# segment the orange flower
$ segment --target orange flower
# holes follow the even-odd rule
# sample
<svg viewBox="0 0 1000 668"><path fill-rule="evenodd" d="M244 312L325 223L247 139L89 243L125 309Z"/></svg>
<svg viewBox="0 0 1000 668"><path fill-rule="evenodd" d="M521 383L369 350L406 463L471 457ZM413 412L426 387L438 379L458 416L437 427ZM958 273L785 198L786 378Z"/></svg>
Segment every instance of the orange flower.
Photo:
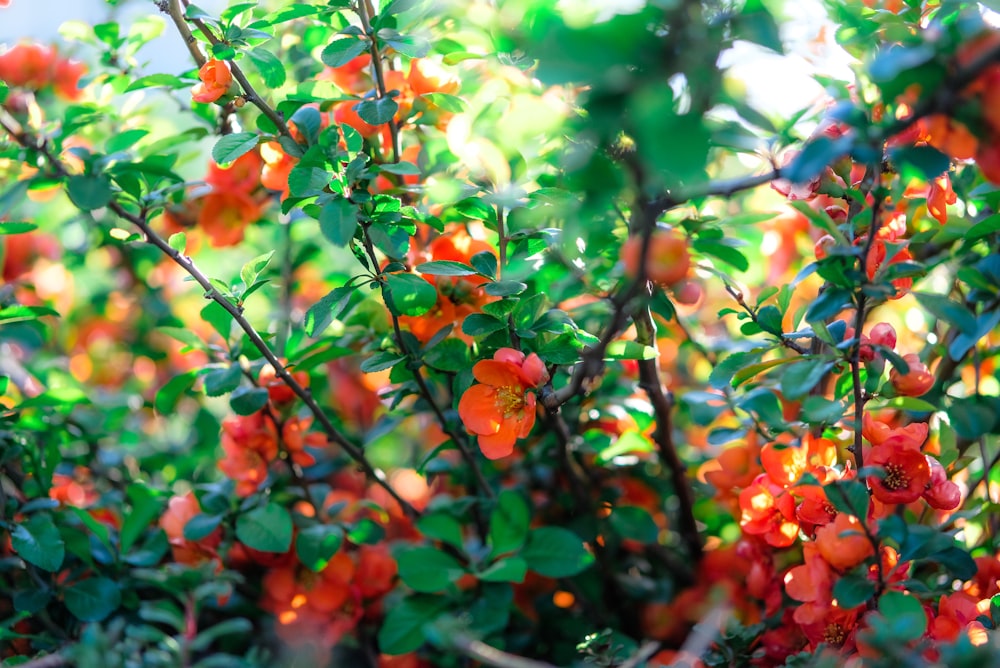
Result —
<svg viewBox="0 0 1000 668"><path fill-rule="evenodd" d="M286 154L277 142L267 142L261 146L260 153L264 164L261 174L261 183L265 188L282 192L284 197L289 194L288 176L299 160Z"/></svg>
<svg viewBox="0 0 1000 668"><path fill-rule="evenodd" d="M414 94L423 95L430 93L438 93L454 94L459 89L460 81L452 75L434 61L426 59L415 59L411 61L407 81Z"/></svg>
<svg viewBox="0 0 1000 668"><path fill-rule="evenodd" d="M528 436L534 424L536 397L527 391L546 382L549 376L540 358L534 353L526 356L519 351L509 348L502 348L495 353L493 360L482 360L473 367L473 375L481 384L472 386L465 392L460 400L458 409L460 417L467 428L479 437L479 445L484 455L490 459L498 459L512 453L516 440Z"/></svg>
<svg viewBox="0 0 1000 668"><path fill-rule="evenodd" d="M840 512L832 522L816 530L816 541L820 554L827 563L835 569L842 572L846 571L858 565L874 554L874 547L866 535L858 518Z"/></svg>
<svg viewBox="0 0 1000 668"><path fill-rule="evenodd" d="M233 80L228 64L224 61L210 59L199 70L199 76L201 83L195 85L192 91L192 97L196 102L209 103L214 102L226 94Z"/></svg>
<svg viewBox="0 0 1000 668"><path fill-rule="evenodd" d="M237 190L249 194L256 190L260 184L263 162L257 150L253 150L241 156L226 167L222 167L212 161L209 166L209 171L204 180L217 191Z"/></svg>
<svg viewBox="0 0 1000 668"><path fill-rule="evenodd" d="M741 511L740 524L746 534L761 535L768 544L774 547L787 547L793 544L798 536L800 526L795 513L795 501L792 495L781 486L773 483L767 473L757 476L753 483L740 493L739 500Z"/></svg>
<svg viewBox="0 0 1000 668"><path fill-rule="evenodd" d="M172 497L169 501L167 510L160 519L160 525L168 537L174 561L184 564L195 565L217 558L216 549L221 542L222 532L218 527L210 534L198 541L187 540L184 536L184 528L190 520L202 512L201 506L192 491L185 495Z"/></svg>
<svg viewBox="0 0 1000 668"><path fill-rule="evenodd" d="M198 219L199 226L208 235L211 246L218 248L236 245L243 240L245 227L260 217L260 206L246 193L236 190L219 190L208 194L203 199L203 204Z"/></svg>
<svg viewBox="0 0 1000 668"><path fill-rule="evenodd" d="M920 361L919 356L915 354L908 354L903 356L909 367L909 371L905 374L901 374L894 368L890 370L889 379L897 394L904 396L920 396L928 392L934 386L934 377L924 363Z"/></svg>
<svg viewBox="0 0 1000 668"><path fill-rule="evenodd" d="M59 58L55 49L35 43L23 43L17 45L0 55L0 78L12 86L39 90L53 83L56 94L71 101L79 98L80 92L77 87L80 78L86 71L86 66L80 62Z"/></svg>

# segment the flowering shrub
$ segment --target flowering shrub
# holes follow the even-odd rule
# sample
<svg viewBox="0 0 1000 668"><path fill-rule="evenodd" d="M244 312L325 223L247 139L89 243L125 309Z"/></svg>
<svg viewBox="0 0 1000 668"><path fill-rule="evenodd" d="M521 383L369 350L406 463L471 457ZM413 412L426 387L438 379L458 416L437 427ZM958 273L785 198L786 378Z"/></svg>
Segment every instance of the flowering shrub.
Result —
<svg viewBox="0 0 1000 668"><path fill-rule="evenodd" d="M804 666L993 665L1000 661L1000 556L994 500L1000 492L1000 224L1000 35L970 3L930 0L827 2L838 45L857 61L852 81L817 76L827 91L819 104L783 119L754 108L723 64L732 45L784 54L779 3L584 3L403 0L233 3L216 16L184 0L163 0L134 24L64 25L65 45L6 44L0 56L0 657L4 666L621 666ZM179 34L178 75L150 70L145 51L163 30Z"/></svg>

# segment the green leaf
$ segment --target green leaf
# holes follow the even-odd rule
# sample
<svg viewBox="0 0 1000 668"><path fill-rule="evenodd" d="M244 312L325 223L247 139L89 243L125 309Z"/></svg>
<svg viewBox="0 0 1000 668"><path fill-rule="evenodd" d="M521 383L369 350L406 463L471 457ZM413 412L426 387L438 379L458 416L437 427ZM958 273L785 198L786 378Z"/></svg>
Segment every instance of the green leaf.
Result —
<svg viewBox="0 0 1000 668"><path fill-rule="evenodd" d="M891 160L904 168L912 168L916 170L916 175L926 181L932 181L950 168L950 158L939 150L929 145L921 146L901 146L890 151Z"/></svg>
<svg viewBox="0 0 1000 668"><path fill-rule="evenodd" d="M507 328L507 323L489 315L474 313L466 317L462 324L462 332L468 335L476 337L483 336Z"/></svg>
<svg viewBox="0 0 1000 668"><path fill-rule="evenodd" d="M291 516L285 508L275 503L267 503L239 516L236 522L236 535L239 540L250 548L263 552L282 553L287 552L291 546L293 527Z"/></svg>
<svg viewBox="0 0 1000 668"><path fill-rule="evenodd" d="M268 400L268 393L265 388L249 387L241 387L233 391L230 397L230 406L236 414L246 416L251 415L262 409L266 404Z"/></svg>
<svg viewBox="0 0 1000 668"><path fill-rule="evenodd" d="M810 323L826 320L849 306L851 297L851 293L845 289L839 288L828 288L812 303L807 312L805 318Z"/></svg>
<svg viewBox="0 0 1000 668"><path fill-rule="evenodd" d="M447 608L447 602L438 597L424 596L414 596L405 599L397 605L390 607L378 631L377 638L380 651L390 655L400 655L415 651L425 643L423 628L426 624L431 623Z"/></svg>
<svg viewBox="0 0 1000 668"><path fill-rule="evenodd" d="M889 44L887 48L879 50L869 69L870 74L873 80L880 83L894 80L904 71L918 67L932 60L936 55L935 50L930 46L921 44L917 46L905 46L897 44Z"/></svg>
<svg viewBox="0 0 1000 668"><path fill-rule="evenodd" d="M241 279L245 285L249 287L256 282L260 274L268 264L274 254L273 250L269 252L258 256L246 263L242 268L240 273Z"/></svg>
<svg viewBox="0 0 1000 668"><path fill-rule="evenodd" d="M957 327L963 333L973 335L977 332L978 327L976 318L965 306L942 295L920 292L912 292L913 295L921 305L937 318Z"/></svg>
<svg viewBox="0 0 1000 668"><path fill-rule="evenodd" d="M525 579L527 568L527 564L524 559L516 556L511 556L497 561L485 570L477 574L479 580L487 582L505 582L522 583Z"/></svg>
<svg viewBox="0 0 1000 668"><path fill-rule="evenodd" d="M627 340L612 341L607 347L605 355L606 359L625 360L648 360L655 359L658 354L657 350L653 347L641 344L635 341Z"/></svg>
<svg viewBox="0 0 1000 668"><path fill-rule="evenodd" d="M300 166L295 167L289 172L288 181L290 194L295 197L309 197L321 194L330 182L331 176L328 170L313 166Z"/></svg>
<svg viewBox="0 0 1000 668"><path fill-rule="evenodd" d="M335 68L341 67L350 61L368 50L368 39L344 38L333 41L324 48L321 54L321 59L324 64L330 67Z"/></svg>
<svg viewBox="0 0 1000 668"><path fill-rule="evenodd" d="M410 162L402 161L395 163L386 163L378 165L380 171L400 175L421 175L421 170L417 165Z"/></svg>
<svg viewBox="0 0 1000 668"><path fill-rule="evenodd" d="M749 261L743 253L736 249L725 244L714 241L698 238L692 243L692 247L702 254L714 257L732 266L740 271L746 272L749 268Z"/></svg>
<svg viewBox="0 0 1000 668"><path fill-rule="evenodd" d="M232 60L237 56L235 49L230 45L223 43L216 43L211 45L211 50L213 58L220 60Z"/></svg>
<svg viewBox="0 0 1000 668"><path fill-rule="evenodd" d="M26 521L16 524L10 535L11 543L14 549L22 559L31 564L49 572L56 572L61 566L65 556L65 544L50 515L46 513L34 513Z"/></svg>
<svg viewBox="0 0 1000 668"><path fill-rule="evenodd" d="M330 242L337 246L346 247L353 238L358 225L357 215L358 211L357 205L344 198L336 198L322 207L318 218L321 231Z"/></svg>
<svg viewBox="0 0 1000 668"><path fill-rule="evenodd" d="M121 552L127 553L146 529L160 516L162 509L156 493L144 484L136 481L128 486L126 493L131 503L131 511L125 515L120 534Z"/></svg>
<svg viewBox="0 0 1000 668"><path fill-rule="evenodd" d="M422 58L427 54L430 48L430 43L425 39L415 35L402 35L398 31L391 29L381 29L377 34L379 38L383 43L392 48L398 53L411 58Z"/></svg>
<svg viewBox="0 0 1000 668"><path fill-rule="evenodd" d="M774 18L767 9L761 0L747 0L741 13L733 18L733 25L737 37L759 44L780 54L784 52L778 26Z"/></svg>
<svg viewBox="0 0 1000 668"><path fill-rule="evenodd" d="M156 411L162 415L167 415L172 413L182 395L193 386L197 379L198 375L196 371L192 370L172 378L160 388L155 397L154 404Z"/></svg>
<svg viewBox="0 0 1000 668"><path fill-rule="evenodd" d="M186 250L186 234L182 232L178 232L170 235L168 239L168 245L174 250L181 254L184 254Z"/></svg>
<svg viewBox="0 0 1000 668"><path fill-rule="evenodd" d="M598 456L598 461L603 464L608 462L621 455L626 455L638 452L643 453L647 453L652 452L653 448L650 439L637 431L633 430L628 430L623 433L607 447L602 449Z"/></svg>
<svg viewBox="0 0 1000 668"><path fill-rule="evenodd" d="M608 519L612 527L621 537L634 540L646 544L652 544L657 542L659 529L649 512L639 506L618 506L613 509Z"/></svg>
<svg viewBox="0 0 1000 668"><path fill-rule="evenodd" d="M219 526L224 518L222 515L216 515L203 513L199 513L190 519L183 528L183 535L186 540L193 541L199 541L211 535Z"/></svg>
<svg viewBox="0 0 1000 668"><path fill-rule="evenodd" d="M781 383L781 390L784 397L794 400L801 398L808 394L834 366L834 362L823 356L811 358L802 357L801 361L787 367L782 374Z"/></svg>
<svg viewBox="0 0 1000 668"><path fill-rule="evenodd" d="M242 370L239 364L233 364L225 369L216 369L206 374L204 378L204 386L205 394L210 397L218 397L232 392L238 388L243 375Z"/></svg>
<svg viewBox="0 0 1000 668"><path fill-rule="evenodd" d="M232 327L233 319L232 315L220 304L213 300L206 305L200 312L201 318L212 326L220 335L223 339L228 341Z"/></svg>
<svg viewBox="0 0 1000 668"><path fill-rule="evenodd" d="M28 321L36 320L41 317L50 316L54 316L58 317L59 313L50 308L41 306L34 306L14 305L0 309L0 322L7 324L15 322Z"/></svg>
<svg viewBox="0 0 1000 668"><path fill-rule="evenodd" d="M795 184L804 184L816 177L829 165L849 151L852 143L851 137L841 137L835 140L825 136L820 136L805 144L802 150L789 165L783 168L781 172L781 177Z"/></svg>
<svg viewBox="0 0 1000 668"><path fill-rule="evenodd" d="M490 555L495 556L519 550L525 543L529 531L531 515L530 505L520 492L510 489L505 489L498 495L495 507L490 517L489 532Z"/></svg>
<svg viewBox="0 0 1000 668"><path fill-rule="evenodd" d="M453 557L436 548L419 546L404 548L397 553L397 561L400 579L408 586L417 592L430 593L441 591L460 578L466 573L466 569Z"/></svg>
<svg viewBox="0 0 1000 668"><path fill-rule="evenodd" d="M173 89L179 89L191 86L190 82L177 76L168 74L159 73L145 76L135 79L125 90L126 93L152 87L164 86Z"/></svg>
<svg viewBox="0 0 1000 668"><path fill-rule="evenodd" d="M437 291L434 286L424 279L413 274L404 273L386 275L383 287L383 294L386 303L395 315L417 316L422 315L434 307L437 302Z"/></svg>
<svg viewBox="0 0 1000 668"><path fill-rule="evenodd" d="M343 530L337 526L318 524L299 531L296 540L296 553L299 559L306 567L315 572L321 572L328 564L330 559L337 553L343 541Z"/></svg>
<svg viewBox="0 0 1000 668"><path fill-rule="evenodd" d="M428 93L421 96L423 99L442 110L455 113L460 113L465 112L468 108L468 104L461 98L455 95L443 93ZM486 57L478 54L472 54L476 59ZM445 61L448 61L446 56Z"/></svg>
<svg viewBox="0 0 1000 668"><path fill-rule="evenodd" d="M775 367L784 365L796 362L797 358L779 358L745 366L732 375L731 385L734 389L765 371Z"/></svg>
<svg viewBox="0 0 1000 668"><path fill-rule="evenodd" d="M773 334L777 336L781 336L783 332L782 315L778 308L772 305L766 305L758 310L756 320L760 327L766 332Z"/></svg>
<svg viewBox="0 0 1000 668"><path fill-rule="evenodd" d="M469 263L482 275L492 280L496 280L497 262L497 258L495 254L490 251L482 251L473 255Z"/></svg>
<svg viewBox="0 0 1000 668"><path fill-rule="evenodd" d="M393 15L402 13L410 10L423 4L424 0L393 0L384 7L380 15L386 17Z"/></svg>
<svg viewBox="0 0 1000 668"><path fill-rule="evenodd" d="M221 165L231 163L240 157L254 149L257 145L259 141L259 137L256 133L244 132L239 133L235 133L224 136L215 144L212 150L212 156L214 161Z"/></svg>
<svg viewBox="0 0 1000 668"><path fill-rule="evenodd" d="M317 337L332 323L335 318L339 318L346 308L355 289L353 286L347 285L333 290L308 309L305 316L304 325L306 334L311 337Z"/></svg>
<svg viewBox="0 0 1000 668"><path fill-rule="evenodd" d="M64 602L68 610L78 619L85 622L96 622L105 619L118 608L121 602L121 592L117 583L103 576L89 578L64 589Z"/></svg>
<svg viewBox="0 0 1000 668"><path fill-rule="evenodd" d="M843 576L836 581L833 588L833 598L837 600L839 605L843 609L848 609L856 607L868 601L875 594L875 583L864 576L849 574Z"/></svg>
<svg viewBox="0 0 1000 668"><path fill-rule="evenodd" d="M424 515L417 520L416 527L424 536L450 544L460 550L464 549L462 524L451 515L443 512L435 512Z"/></svg>
<svg viewBox="0 0 1000 668"><path fill-rule="evenodd" d="M238 617L224 620L198 633L196 637L190 642L190 648L196 652L202 652L206 650L222 636L240 634L247 636L253 631L253 626L250 621L244 618ZM194 665L204 668L210 660L206 659ZM221 659L226 655L216 654L215 656ZM222 661L218 664L221 668Z"/></svg>
<svg viewBox="0 0 1000 668"><path fill-rule="evenodd" d="M949 421L956 434L963 439L974 441L989 433L993 432L1000 421L1000 415L997 411L996 402L990 402L990 398L986 396L972 396L963 398L955 398L947 410Z"/></svg>
<svg viewBox="0 0 1000 668"><path fill-rule="evenodd" d="M450 276L465 276L478 274L477 270L464 263L455 261L443 260L422 263L416 266L416 271L422 274Z"/></svg>
<svg viewBox="0 0 1000 668"><path fill-rule="evenodd" d="M897 591L887 591L879 598L878 609L886 619L893 632L894 639L902 643L918 639L925 633L927 626L927 617L920 600L909 594Z"/></svg>
<svg viewBox="0 0 1000 668"><path fill-rule="evenodd" d="M854 479L849 481L835 481L824 486L828 500L837 510L859 518L863 520L867 517L870 499L867 485Z"/></svg>
<svg viewBox="0 0 1000 668"><path fill-rule="evenodd" d="M490 296L503 297L518 295L524 292L528 287L524 282L505 280L489 283L484 287L484 291Z"/></svg>
<svg viewBox="0 0 1000 668"><path fill-rule="evenodd" d="M387 96L382 98L368 99L362 101L357 105L356 110L362 120L372 125L378 125L389 123L398 110L399 106L397 102L392 98Z"/></svg>
<svg viewBox="0 0 1000 668"><path fill-rule="evenodd" d="M283 65L280 59L268 50L261 48L254 48L247 52L248 55L264 81L266 87L273 89L279 87L285 83L286 79L286 73Z"/></svg>
<svg viewBox="0 0 1000 668"><path fill-rule="evenodd" d="M398 354L382 351L384 352L378 352L363 361L360 366L360 370L364 373L373 373L391 368L407 358Z"/></svg>
<svg viewBox="0 0 1000 668"><path fill-rule="evenodd" d="M527 543L520 554L526 561L530 570L547 577L568 577L578 574L590 566L594 561L593 555L585 548L582 540L575 533L560 527L542 527L531 530Z"/></svg>
<svg viewBox="0 0 1000 668"><path fill-rule="evenodd" d="M77 175L68 177L67 184L67 193L73 204L82 210L88 211L97 209L105 206L112 200L113 194L110 180L104 175Z"/></svg>
<svg viewBox="0 0 1000 668"><path fill-rule="evenodd" d="M0 222L0 235L10 235L26 233L37 229L38 227L35 223L27 222Z"/></svg>

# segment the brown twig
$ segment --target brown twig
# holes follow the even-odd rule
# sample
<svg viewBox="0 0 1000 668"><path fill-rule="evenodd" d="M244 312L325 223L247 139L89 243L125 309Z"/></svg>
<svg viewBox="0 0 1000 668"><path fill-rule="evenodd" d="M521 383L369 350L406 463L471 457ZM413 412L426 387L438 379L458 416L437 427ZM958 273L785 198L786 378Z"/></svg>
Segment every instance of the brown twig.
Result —
<svg viewBox="0 0 1000 668"><path fill-rule="evenodd" d="M376 87L376 95L379 100L387 97L387 90L382 59L375 34L372 29L370 19L374 13L373 8L368 0L358 0L355 9L361 21L363 29L369 40L372 65ZM389 120L393 158L393 162L399 162L400 157L399 130L395 117Z"/></svg>
<svg viewBox="0 0 1000 668"><path fill-rule="evenodd" d="M660 378L657 359L639 360L639 385L650 399L656 419L654 438L661 459L670 471L672 485L678 500L679 510L679 530L692 559L700 561L703 550L694 513L694 495L686 474L686 466L680 457L673 439L672 415L673 405L672 395L664 391ZM647 346L656 346L655 325L647 306L633 318L637 332L636 341Z"/></svg>

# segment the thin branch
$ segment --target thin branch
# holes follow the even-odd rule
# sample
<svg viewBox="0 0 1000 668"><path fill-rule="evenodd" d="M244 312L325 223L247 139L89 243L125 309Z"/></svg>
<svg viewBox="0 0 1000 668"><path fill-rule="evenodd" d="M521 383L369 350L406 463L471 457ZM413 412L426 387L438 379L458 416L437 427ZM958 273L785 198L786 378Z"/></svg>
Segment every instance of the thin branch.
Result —
<svg viewBox="0 0 1000 668"><path fill-rule="evenodd" d="M71 659L59 653L55 653L44 656L25 663L19 664L19 668L55 668L72 664Z"/></svg>
<svg viewBox="0 0 1000 668"><path fill-rule="evenodd" d="M149 226L144 214L137 215L128 211L117 202L113 200L106 206L120 217L136 226L143 234L148 242L155 246L189 274L204 289L206 298L214 301L230 314L249 339L253 345L272 366L275 372L304 403L322 427L329 440L341 447L358 465L370 479L385 489L409 517L419 517L420 513L391 486L382 471L373 467L366 457L362 448L354 444L339 432L313 397L287 370L260 335L243 314L243 309L225 297L191 259L173 248ZM23 132L16 120L0 108L0 125L22 146L40 151L47 159L52 169L61 177L70 176L65 167L46 145Z"/></svg>
<svg viewBox="0 0 1000 668"><path fill-rule="evenodd" d="M188 27L188 22L195 26L204 37L213 45L224 44L208 27L202 20L185 18L184 13L180 5L180 0L169 0L169 14L181 36L199 67L206 62L206 58L195 45L196 39ZM277 127L280 134L294 140L283 116L268 104L255 90L240 67L233 61L227 61L233 76L241 86L245 99L256 107Z"/></svg>
<svg viewBox="0 0 1000 668"><path fill-rule="evenodd" d="M497 668L559 668L552 664L523 657L506 652L464 634L459 633L450 636L447 641L451 647L462 654L485 665Z"/></svg>
<svg viewBox="0 0 1000 668"><path fill-rule="evenodd" d="M692 559L700 561L703 549L694 513L694 495L686 474L686 466L680 457L673 439L672 417L673 403L672 393L664 392L656 358L639 360L639 384L650 399L656 419L656 429L654 437L661 459L669 469L673 488L678 500L679 510L679 531ZM656 346L656 332L651 313L647 306L633 318L637 332L636 341L647 346Z"/></svg>
<svg viewBox="0 0 1000 668"><path fill-rule="evenodd" d="M415 363L411 370L421 395L430 406L441 428L453 441L475 476L478 489L490 499L495 499L495 494L485 477L464 435L453 428L447 419L422 375L420 368L415 364L420 361L415 353L411 351L403 335L399 322L399 317L390 310L390 314L397 344L405 356ZM373 267L378 267L379 263L369 232L368 225L362 224L363 244L366 254ZM480 522L484 529L481 533L485 534L485 524Z"/></svg>
<svg viewBox="0 0 1000 668"><path fill-rule="evenodd" d="M179 0L168 0L160 4L160 9L168 13L193 59L199 68L208 61L197 45L197 40L187 25L184 15L184 11Z"/></svg>
<svg viewBox="0 0 1000 668"><path fill-rule="evenodd" d="M859 259L859 264L862 282L858 287L856 312L854 326L854 334L855 342L851 349L850 360L854 409L854 436L851 448L859 472L864 466L862 435L863 415L866 399L860 376L861 361L860 360L862 331L866 317L867 294L863 291L867 284L867 259L871 252L881 224L880 215L882 199L876 194L871 210L872 221L869 227L867 239ZM881 180L881 161L877 160L867 171L862 186L863 191L869 192L878 188Z"/></svg>
<svg viewBox="0 0 1000 668"><path fill-rule="evenodd" d="M365 33L369 39L371 59L376 87L376 95L379 100L388 96L383 64L376 37L371 25L371 18L374 14L373 8L368 0L358 0L356 10ZM394 116L389 121L393 158L393 162L399 162L400 157L399 128Z"/></svg>
<svg viewBox="0 0 1000 668"><path fill-rule="evenodd" d="M734 299L737 303L750 317L755 324L758 323L758 313L746 302L743 294L727 282L726 285L726 290ZM801 355L808 355L810 350L781 335L775 335L781 345Z"/></svg>

